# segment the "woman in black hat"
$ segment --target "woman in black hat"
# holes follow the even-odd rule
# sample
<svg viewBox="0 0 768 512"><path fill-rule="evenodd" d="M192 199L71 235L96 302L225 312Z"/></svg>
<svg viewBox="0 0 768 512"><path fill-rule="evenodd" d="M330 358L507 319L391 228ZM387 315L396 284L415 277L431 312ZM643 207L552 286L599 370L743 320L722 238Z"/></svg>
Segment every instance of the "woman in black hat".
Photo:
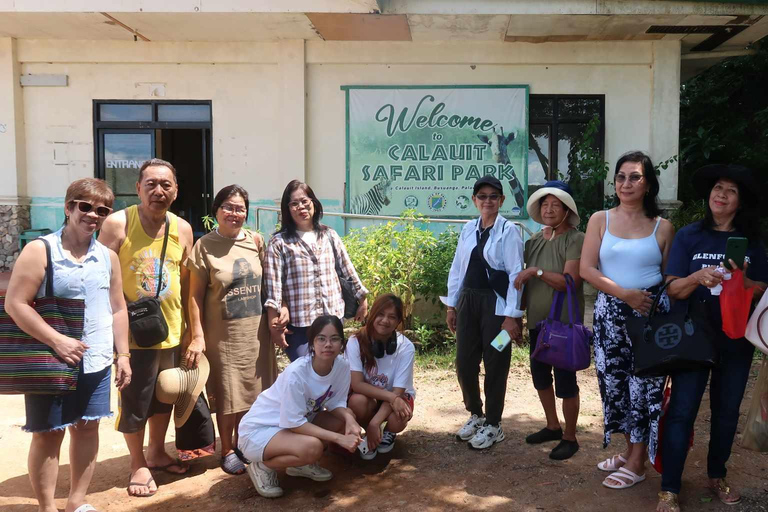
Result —
<svg viewBox="0 0 768 512"><path fill-rule="evenodd" d="M746 287L755 287L755 298L762 294L768 280L768 262L765 249L760 240L756 218L757 199L753 191L757 190L754 173L741 165L706 165L697 171L694 177L696 189L707 202L706 217L681 229L675 237L668 259L667 280L676 279L667 289L672 298L705 301L710 308L710 317L716 332L715 345L719 361L716 367L708 369L672 373L672 392L669 410L666 414L663 440L663 464L662 485L657 512L679 512L678 496L692 428L708 381L710 381L711 422L709 451L707 461L708 486L724 504L731 505L742 501L739 492L726 483L726 462L729 458L738 423L739 409L750 371L754 347L745 339L730 339L722 331L719 297L709 290L719 285L727 271L722 266L729 237L747 237L749 244L744 265Z"/></svg>
<svg viewBox="0 0 768 512"><path fill-rule="evenodd" d="M474 186L472 199L480 213L480 217L465 224L460 235L448 279L448 296L443 300L448 308L446 319L449 329L457 335L457 375L466 408L471 416L455 435L459 441L467 441L471 449L484 450L505 439L500 423L503 410L512 348L508 343L500 352L490 344L504 329L511 339L518 340L521 336L521 294L512 284L523 267L523 243L516 226L498 213L505 199L500 181L489 174L477 180ZM486 405L484 415L479 383L480 360L484 363L486 375L484 381Z"/></svg>

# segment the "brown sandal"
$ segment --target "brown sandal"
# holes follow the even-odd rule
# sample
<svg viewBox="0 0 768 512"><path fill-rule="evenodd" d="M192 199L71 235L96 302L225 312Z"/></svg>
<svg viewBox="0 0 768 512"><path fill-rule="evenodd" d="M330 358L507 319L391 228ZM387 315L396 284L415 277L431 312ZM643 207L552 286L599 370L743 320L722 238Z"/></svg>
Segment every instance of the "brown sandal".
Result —
<svg viewBox="0 0 768 512"><path fill-rule="evenodd" d="M666 505L669 512L680 512L680 508L678 500L678 495L674 493L667 491L662 491L658 493L659 500L659 504L656 506L658 511L658 505L662 504Z"/></svg>
<svg viewBox="0 0 768 512"><path fill-rule="evenodd" d="M716 484L708 486L716 495L721 502L726 505L736 505L742 501L742 497L739 495L737 499L728 499L738 492L729 487L724 477L717 480Z"/></svg>

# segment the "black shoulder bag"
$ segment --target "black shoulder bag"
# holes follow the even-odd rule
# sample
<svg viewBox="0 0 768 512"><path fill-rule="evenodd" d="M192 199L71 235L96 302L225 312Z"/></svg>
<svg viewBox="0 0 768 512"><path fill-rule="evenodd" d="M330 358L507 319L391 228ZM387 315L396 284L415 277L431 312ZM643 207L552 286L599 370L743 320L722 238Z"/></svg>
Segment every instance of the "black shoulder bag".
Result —
<svg viewBox="0 0 768 512"><path fill-rule="evenodd" d="M129 317L129 327L133 340L139 347L148 348L163 342L169 335L168 325L162 311L159 296L162 285L162 275L169 233L170 220L166 214L164 239L159 261L156 293L154 297L144 297L127 305L127 309Z"/></svg>
<svg viewBox="0 0 768 512"><path fill-rule="evenodd" d="M506 271L494 269L488 263L483 253L484 249L480 251L480 233L475 230L479 255L481 260L485 267L488 275L489 284L492 290L506 300L509 284L509 276ZM502 237L507 224L505 221L502 226Z"/></svg>
<svg viewBox="0 0 768 512"><path fill-rule="evenodd" d="M354 318L357 313L359 302L356 297L354 283L351 277L347 277L343 274L332 235L328 234L334 256L335 270L339 280L341 288L343 300L345 305L344 318Z"/></svg>
<svg viewBox="0 0 768 512"><path fill-rule="evenodd" d="M716 363L716 353L714 345L715 333L708 318L707 304L692 297L685 301L679 301L670 313L656 314L658 304L667 287L673 281L669 281L660 288L647 317L634 316L627 318L626 325L627 331L632 343L632 349L634 361L634 375L640 377L655 377L664 376L674 372L713 367Z"/></svg>

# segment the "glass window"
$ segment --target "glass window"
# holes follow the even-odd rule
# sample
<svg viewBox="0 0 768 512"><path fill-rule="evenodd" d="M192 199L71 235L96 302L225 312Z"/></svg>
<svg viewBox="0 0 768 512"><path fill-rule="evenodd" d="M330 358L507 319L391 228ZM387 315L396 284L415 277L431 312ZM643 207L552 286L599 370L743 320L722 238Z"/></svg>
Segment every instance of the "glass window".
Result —
<svg viewBox="0 0 768 512"><path fill-rule="evenodd" d="M558 100L558 117L563 118L586 118L590 119L594 116L600 114L600 98L572 98L562 98Z"/></svg>
<svg viewBox="0 0 768 512"><path fill-rule="evenodd" d="M99 117L101 121L121 121L128 122L143 121L152 122L152 106L149 104L100 104Z"/></svg>
<svg viewBox="0 0 768 512"><path fill-rule="evenodd" d="M190 104L158 104L158 121L163 122L210 122L211 118L210 105Z"/></svg>
<svg viewBox="0 0 768 512"><path fill-rule="evenodd" d="M139 169L144 162L152 157L152 133L106 133L104 139L105 179L113 190L116 197L114 209L117 210L138 202L136 194L136 183L138 179Z"/></svg>
<svg viewBox="0 0 768 512"><path fill-rule="evenodd" d="M532 119L539 118L550 118L554 116L554 104L555 102L553 98L536 98L533 94L530 98L530 116Z"/></svg>
<svg viewBox="0 0 768 512"><path fill-rule="evenodd" d="M535 189L542 185L547 181L550 174L550 125L544 124L530 124L529 129L528 177L529 189L529 195L533 193Z"/></svg>

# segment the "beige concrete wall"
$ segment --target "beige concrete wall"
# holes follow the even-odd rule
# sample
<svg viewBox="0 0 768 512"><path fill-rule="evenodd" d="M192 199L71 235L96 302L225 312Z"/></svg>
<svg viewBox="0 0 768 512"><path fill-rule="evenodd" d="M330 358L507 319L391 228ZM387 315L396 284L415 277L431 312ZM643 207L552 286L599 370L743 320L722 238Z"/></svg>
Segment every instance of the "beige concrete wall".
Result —
<svg viewBox="0 0 768 512"><path fill-rule="evenodd" d="M273 43L144 43L19 40L17 55L24 73L56 73L69 75L68 87L24 88L23 118L25 122L27 173L24 183L31 197L60 197L70 180L93 174L92 99L149 99L149 83L165 83L165 99L213 100L213 151L215 188L237 181L250 190L255 201L277 199L288 179L306 177L318 194L337 208L343 199L345 172L345 106L342 85L385 84L530 84L530 93L606 94L606 159L611 162L630 148L650 151L655 161L677 153L679 42L546 43L364 43L286 41ZM676 176L664 177L663 200L676 198ZM54 149L66 149L66 162L54 161Z"/></svg>

